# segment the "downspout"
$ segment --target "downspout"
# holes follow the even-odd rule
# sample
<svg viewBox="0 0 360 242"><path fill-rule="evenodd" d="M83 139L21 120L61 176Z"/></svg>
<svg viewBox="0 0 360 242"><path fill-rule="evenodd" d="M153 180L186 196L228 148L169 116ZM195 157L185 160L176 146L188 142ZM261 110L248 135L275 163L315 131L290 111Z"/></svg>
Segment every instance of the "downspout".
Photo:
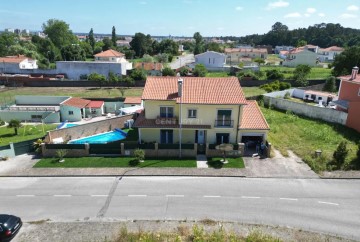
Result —
<svg viewBox="0 0 360 242"><path fill-rule="evenodd" d="M238 110L238 119L236 129L236 145L238 142L239 128L240 113L241 105L239 105Z"/></svg>

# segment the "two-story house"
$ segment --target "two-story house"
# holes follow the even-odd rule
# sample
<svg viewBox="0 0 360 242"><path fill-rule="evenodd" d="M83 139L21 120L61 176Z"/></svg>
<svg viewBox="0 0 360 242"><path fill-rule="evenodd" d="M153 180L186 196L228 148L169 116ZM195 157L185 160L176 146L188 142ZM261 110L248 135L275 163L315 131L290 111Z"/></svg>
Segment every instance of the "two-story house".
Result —
<svg viewBox="0 0 360 242"><path fill-rule="evenodd" d="M228 65L238 64L240 63L242 58L249 58L253 59L257 58L266 59L268 54L268 53L267 49L261 48L225 48L226 61Z"/></svg>
<svg viewBox="0 0 360 242"><path fill-rule="evenodd" d="M202 64L209 70L215 70L222 69L224 66L226 62L226 56L225 54L213 51L208 51L200 54L196 55L195 56L195 64Z"/></svg>
<svg viewBox="0 0 360 242"><path fill-rule="evenodd" d="M332 47L324 48L319 48L318 53L318 58L320 62L330 62L334 61L336 55L337 55L343 52L344 50L345 49L340 47L334 46L330 46Z"/></svg>
<svg viewBox="0 0 360 242"><path fill-rule="evenodd" d="M339 96L338 100L334 102L337 106L338 110L346 111L348 114L346 125L360 132L360 76L358 72L360 68L354 67L351 75L339 77L341 80L338 96Z"/></svg>
<svg viewBox="0 0 360 242"><path fill-rule="evenodd" d="M95 59L95 61L115 62L119 63L127 61L124 54L114 50L110 49L106 51L104 51L94 55Z"/></svg>
<svg viewBox="0 0 360 242"><path fill-rule="evenodd" d="M37 60L32 59L27 57L23 55L19 55L15 56L11 56L1 57L0 60L0 72L3 73L20 73L22 69L23 70L29 70L38 69Z"/></svg>
<svg viewBox="0 0 360 242"><path fill-rule="evenodd" d="M260 110L256 102L246 100L237 77L216 78L188 77L148 77L145 86L142 97L144 107L144 111L137 119L134 126L138 128L139 136L139 140L145 142L156 142L161 144L178 143L218 144L225 143L238 143L255 137L259 140L265 140L269 127Z"/></svg>
<svg viewBox="0 0 360 242"><path fill-rule="evenodd" d="M293 49L287 52L285 60L282 63L283 66L294 67L301 64L312 66L316 66L317 58L317 54L311 50L306 47L302 48L303 47L299 48Z"/></svg>

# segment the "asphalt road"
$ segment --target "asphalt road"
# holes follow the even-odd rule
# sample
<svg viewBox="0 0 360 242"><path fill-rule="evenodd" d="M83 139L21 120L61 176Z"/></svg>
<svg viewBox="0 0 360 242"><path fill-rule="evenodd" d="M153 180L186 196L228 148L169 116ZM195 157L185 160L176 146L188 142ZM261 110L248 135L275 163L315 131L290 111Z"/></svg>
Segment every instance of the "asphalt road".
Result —
<svg viewBox="0 0 360 242"><path fill-rule="evenodd" d="M185 54L187 55L176 57L176 59L174 61L169 64L172 70L173 69L177 69L182 67L188 64L195 62L195 59L193 54Z"/></svg>
<svg viewBox="0 0 360 242"><path fill-rule="evenodd" d="M45 220L49 219L53 221L114 220L199 220L207 218L217 220L234 221L295 227L307 230L323 232L360 240L360 180L289 179L227 178L160 177L130 177L118 178L110 177L68 178L0 178L0 213L7 213L19 215L25 221Z"/></svg>

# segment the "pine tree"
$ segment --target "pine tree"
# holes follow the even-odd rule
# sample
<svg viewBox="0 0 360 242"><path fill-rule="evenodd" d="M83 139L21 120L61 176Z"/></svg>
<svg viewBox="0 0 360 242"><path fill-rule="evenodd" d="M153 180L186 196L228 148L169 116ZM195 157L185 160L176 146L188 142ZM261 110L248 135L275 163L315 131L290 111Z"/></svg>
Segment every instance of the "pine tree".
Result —
<svg viewBox="0 0 360 242"><path fill-rule="evenodd" d="M112 39L113 46L116 46L117 37L116 36L116 30L114 25L112 28L112 36L111 41Z"/></svg>
<svg viewBox="0 0 360 242"><path fill-rule="evenodd" d="M94 35L92 27L91 29L88 36L89 43L91 46L94 51L95 44L95 40Z"/></svg>

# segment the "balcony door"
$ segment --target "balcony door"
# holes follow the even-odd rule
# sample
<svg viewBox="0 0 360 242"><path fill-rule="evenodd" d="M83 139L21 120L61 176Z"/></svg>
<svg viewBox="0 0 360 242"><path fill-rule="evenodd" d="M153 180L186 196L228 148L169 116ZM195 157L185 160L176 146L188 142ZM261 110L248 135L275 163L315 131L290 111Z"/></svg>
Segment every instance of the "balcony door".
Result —
<svg viewBox="0 0 360 242"><path fill-rule="evenodd" d="M229 143L229 137L230 137L229 133L217 133L216 136L216 143L218 144Z"/></svg>
<svg viewBox="0 0 360 242"><path fill-rule="evenodd" d="M163 144L173 144L173 130L160 130L160 143Z"/></svg>
<svg viewBox="0 0 360 242"><path fill-rule="evenodd" d="M231 126L231 110L219 110L218 109L217 114L216 126Z"/></svg>
<svg viewBox="0 0 360 242"><path fill-rule="evenodd" d="M174 108L172 107L160 107L160 117L165 118L172 118L174 115L173 116L174 112Z"/></svg>

